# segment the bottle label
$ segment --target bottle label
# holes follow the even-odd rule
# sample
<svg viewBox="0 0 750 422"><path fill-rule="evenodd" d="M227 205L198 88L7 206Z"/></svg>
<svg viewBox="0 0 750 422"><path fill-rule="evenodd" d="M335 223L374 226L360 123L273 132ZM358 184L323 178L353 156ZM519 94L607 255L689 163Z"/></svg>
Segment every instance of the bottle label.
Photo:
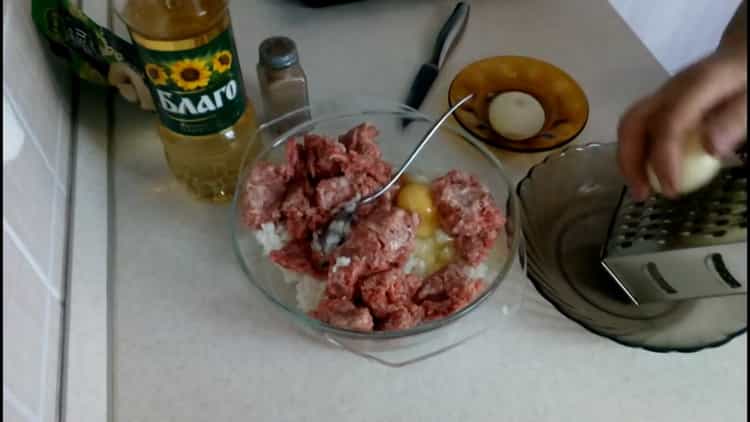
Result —
<svg viewBox="0 0 750 422"><path fill-rule="evenodd" d="M67 61L72 70L82 79L98 84L105 85L112 84L112 77L119 66L128 66L135 74L142 75L138 54L133 45L120 38L109 30L98 25L80 10L79 6L68 0L32 0L32 17L39 31L45 36L52 53Z"/></svg>
<svg viewBox="0 0 750 422"><path fill-rule="evenodd" d="M157 51L138 45L140 55L158 113L162 124L169 129L182 135L197 136L212 134L231 126L241 117L245 110L245 91L231 27L231 26L207 43L192 49L173 51Z"/></svg>

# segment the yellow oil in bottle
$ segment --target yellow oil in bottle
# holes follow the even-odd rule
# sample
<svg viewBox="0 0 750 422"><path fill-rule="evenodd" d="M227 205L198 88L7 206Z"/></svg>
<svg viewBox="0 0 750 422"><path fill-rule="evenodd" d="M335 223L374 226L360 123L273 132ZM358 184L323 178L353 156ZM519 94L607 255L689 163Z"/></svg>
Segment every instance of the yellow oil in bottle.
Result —
<svg viewBox="0 0 750 422"><path fill-rule="evenodd" d="M197 198L214 202L230 201L234 193L242 158L257 127L255 111L246 94L233 37L227 0L118 0L117 10L129 29L132 38L138 48L159 116L159 133L169 168L179 181Z"/></svg>

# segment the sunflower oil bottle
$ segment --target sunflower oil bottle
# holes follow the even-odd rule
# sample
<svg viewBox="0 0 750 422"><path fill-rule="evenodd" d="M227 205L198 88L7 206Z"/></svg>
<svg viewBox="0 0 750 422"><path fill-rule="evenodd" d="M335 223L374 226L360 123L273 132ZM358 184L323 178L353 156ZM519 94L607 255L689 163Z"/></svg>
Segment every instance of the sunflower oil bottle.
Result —
<svg viewBox="0 0 750 422"><path fill-rule="evenodd" d="M232 199L243 154L257 128L254 108L246 95L233 35L227 0L116 0L117 11L128 27L132 39L137 46L159 117L159 132L169 167L178 180L196 197L215 202L223 202Z"/></svg>

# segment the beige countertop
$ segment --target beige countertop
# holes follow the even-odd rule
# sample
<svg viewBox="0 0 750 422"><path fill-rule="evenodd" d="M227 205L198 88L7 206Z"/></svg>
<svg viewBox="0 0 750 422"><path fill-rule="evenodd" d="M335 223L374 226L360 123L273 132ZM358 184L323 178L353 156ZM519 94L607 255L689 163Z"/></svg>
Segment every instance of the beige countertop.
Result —
<svg viewBox="0 0 750 422"><path fill-rule="evenodd" d="M111 148L109 267L111 326L111 410L115 422L220 421L655 421L738 421L746 419L746 335L723 347L694 354L658 354L627 348L591 334L558 313L531 288L515 322L434 358L400 369L387 368L306 338L274 310L245 279L232 252L228 220L230 208L199 204L190 199L168 173L151 115L115 100ZM560 66L580 82L590 101L590 117L575 143L614 141L617 118L632 101L654 88L667 77L663 69L604 0L474 0L466 33L436 81L421 110L436 115L447 108L447 87L458 70L470 62L488 56L513 54L533 56ZM313 100L361 93L402 101L420 64L426 59L436 33L454 2L423 0L376 0L317 10L303 8L291 0L233 1L232 19L249 95L259 104L255 69L258 42L269 35L284 34L297 41ZM516 181L545 155L498 154Z"/></svg>

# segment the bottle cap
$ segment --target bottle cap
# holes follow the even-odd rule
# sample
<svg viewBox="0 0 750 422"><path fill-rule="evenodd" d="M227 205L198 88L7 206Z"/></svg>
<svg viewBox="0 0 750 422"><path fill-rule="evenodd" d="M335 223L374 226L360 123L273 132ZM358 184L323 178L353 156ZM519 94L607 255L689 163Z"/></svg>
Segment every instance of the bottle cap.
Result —
<svg viewBox="0 0 750 422"><path fill-rule="evenodd" d="M298 62L298 54L294 41L287 37L278 36L265 39L259 46L259 55L260 63L265 66L269 66L273 69L277 70L286 68L295 64Z"/></svg>

